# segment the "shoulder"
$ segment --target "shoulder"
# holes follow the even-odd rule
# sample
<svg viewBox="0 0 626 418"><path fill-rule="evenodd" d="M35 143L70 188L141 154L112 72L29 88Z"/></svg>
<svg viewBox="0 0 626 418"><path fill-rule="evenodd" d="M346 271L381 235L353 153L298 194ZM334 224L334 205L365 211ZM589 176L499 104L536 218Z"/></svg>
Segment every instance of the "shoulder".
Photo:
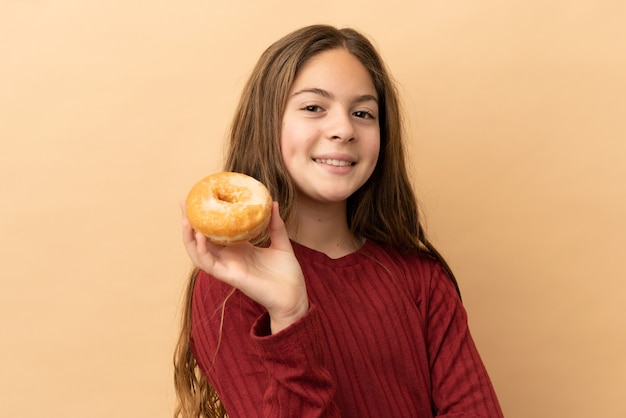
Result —
<svg viewBox="0 0 626 418"><path fill-rule="evenodd" d="M432 256L426 252L422 251L404 249L400 249L387 244L377 242L368 240L362 251L363 255L386 261L403 270L412 273L411 275L418 275L423 278L427 278L432 276L441 274L443 271L441 264Z"/></svg>
<svg viewBox="0 0 626 418"><path fill-rule="evenodd" d="M400 249L387 244L380 243L373 241L368 241L368 245L363 248L364 255L371 257L377 260L388 268L393 269L394 274L406 280L407 284L412 287L413 293L422 297L430 298L433 292L447 294L453 300L459 299L453 281L440 261L426 251Z"/></svg>

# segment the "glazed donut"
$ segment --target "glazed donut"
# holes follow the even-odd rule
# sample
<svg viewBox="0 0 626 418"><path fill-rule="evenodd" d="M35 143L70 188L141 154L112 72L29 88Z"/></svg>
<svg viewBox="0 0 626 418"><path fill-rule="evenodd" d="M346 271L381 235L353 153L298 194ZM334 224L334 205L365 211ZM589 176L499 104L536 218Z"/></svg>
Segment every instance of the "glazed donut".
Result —
<svg viewBox="0 0 626 418"><path fill-rule="evenodd" d="M261 234L269 224L272 202L270 194L266 187L255 179L244 174L232 172L220 172L208 176L196 183L189 192L186 201L186 215L193 228L207 237L209 241L222 245L230 245L250 240Z"/></svg>

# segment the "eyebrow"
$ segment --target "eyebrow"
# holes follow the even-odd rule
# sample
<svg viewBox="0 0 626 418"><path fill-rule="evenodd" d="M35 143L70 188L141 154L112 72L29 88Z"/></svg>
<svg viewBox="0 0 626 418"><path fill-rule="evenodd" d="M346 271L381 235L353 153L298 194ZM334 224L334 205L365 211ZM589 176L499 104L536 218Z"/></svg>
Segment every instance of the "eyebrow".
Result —
<svg viewBox="0 0 626 418"><path fill-rule="evenodd" d="M333 94L326 90L319 88L305 88L294 93L293 93L292 97L301 94L307 93L311 93L316 94L329 99L334 97ZM378 99L374 95L368 94L363 94L365 95L358 96L355 100L356 103L361 103L369 101L373 101L378 103Z"/></svg>

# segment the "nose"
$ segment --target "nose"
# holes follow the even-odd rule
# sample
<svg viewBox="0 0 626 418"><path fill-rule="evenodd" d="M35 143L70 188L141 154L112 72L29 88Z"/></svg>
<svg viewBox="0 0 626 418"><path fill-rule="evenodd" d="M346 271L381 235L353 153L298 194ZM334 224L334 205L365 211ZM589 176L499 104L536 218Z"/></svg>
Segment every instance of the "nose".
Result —
<svg viewBox="0 0 626 418"><path fill-rule="evenodd" d="M349 142L354 140L356 136L353 121L349 113L342 112L338 112L329 118L328 132L328 136L331 140Z"/></svg>

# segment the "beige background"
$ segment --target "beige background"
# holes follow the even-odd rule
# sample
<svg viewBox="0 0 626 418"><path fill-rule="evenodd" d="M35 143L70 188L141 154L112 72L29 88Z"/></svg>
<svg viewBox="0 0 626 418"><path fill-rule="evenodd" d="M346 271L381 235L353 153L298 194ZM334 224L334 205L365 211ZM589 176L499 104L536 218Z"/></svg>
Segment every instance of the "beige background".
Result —
<svg viewBox="0 0 626 418"><path fill-rule="evenodd" d="M301 25L321 22L353 26L373 37L397 78L410 114L412 164L431 235L454 268L460 280L473 332L508 417L624 417L626 385L626 223L626 9L622 0L392 1L245 2L114 0L1 0L0 5L0 309L0 415L10 417L169 417L174 401L170 358L177 334L180 296L189 265L179 239L179 203L193 182L220 167L221 143L241 86L261 51L274 39Z"/></svg>

